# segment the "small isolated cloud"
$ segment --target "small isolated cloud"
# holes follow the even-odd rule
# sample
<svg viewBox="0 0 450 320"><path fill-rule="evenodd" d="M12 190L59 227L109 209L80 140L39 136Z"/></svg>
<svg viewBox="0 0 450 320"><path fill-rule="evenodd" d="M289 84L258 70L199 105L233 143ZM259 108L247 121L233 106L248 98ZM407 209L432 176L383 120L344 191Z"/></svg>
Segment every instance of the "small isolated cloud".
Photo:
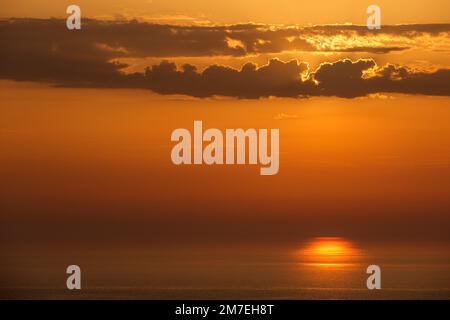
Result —
<svg viewBox="0 0 450 320"><path fill-rule="evenodd" d="M294 120L299 119L299 116L296 114L289 114L283 113L279 113L275 115L273 119L276 120Z"/></svg>
<svg viewBox="0 0 450 320"><path fill-rule="evenodd" d="M390 99L394 99L394 97L389 95L378 93L371 93L373 94L369 94L368 93L367 98L372 99L386 100Z"/></svg>

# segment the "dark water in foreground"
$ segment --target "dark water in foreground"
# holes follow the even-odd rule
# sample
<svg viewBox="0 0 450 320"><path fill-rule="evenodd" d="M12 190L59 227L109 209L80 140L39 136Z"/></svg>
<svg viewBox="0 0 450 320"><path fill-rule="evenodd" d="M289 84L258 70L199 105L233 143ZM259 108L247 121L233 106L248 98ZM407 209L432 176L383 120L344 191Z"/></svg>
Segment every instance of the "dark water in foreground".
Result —
<svg viewBox="0 0 450 320"><path fill-rule="evenodd" d="M450 255L447 245L372 245L358 246L351 242L338 240L324 241L320 239L295 246L235 246L231 247L209 246L193 246L123 247L95 249L77 248L43 248L6 250L2 247L0 265L0 298L5 299L208 299L450 299ZM82 269L82 291L70 291L66 289L66 266L77 263ZM366 267L371 264L378 264L382 269L382 290L367 290L366 285Z"/></svg>

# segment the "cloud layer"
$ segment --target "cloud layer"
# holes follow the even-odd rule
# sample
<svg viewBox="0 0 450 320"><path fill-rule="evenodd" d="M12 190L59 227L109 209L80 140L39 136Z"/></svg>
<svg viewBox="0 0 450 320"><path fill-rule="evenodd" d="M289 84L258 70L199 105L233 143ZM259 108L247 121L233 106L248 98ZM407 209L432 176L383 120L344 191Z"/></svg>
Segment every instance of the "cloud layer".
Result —
<svg viewBox="0 0 450 320"><path fill-rule="evenodd" d="M331 96L351 98L379 92L437 95L449 95L450 70L446 68L425 72L406 67L389 64L379 67L373 59L361 59L354 61L344 59L331 63L323 63L315 70L310 70L307 63L294 60L287 62L274 59L262 67L248 62L240 69L217 65L212 65L199 72L194 65L186 64L179 67L167 61L149 67L142 73L125 74L121 70L128 65L119 62L123 58L164 57L244 56L265 53L278 53L292 50L310 52L361 52L382 54L388 52L406 50L426 39L438 38L445 42L449 37L450 25L404 25L383 27L381 32L374 32L360 26L277 27L251 24L224 26L180 26L149 24L135 21L121 22L109 22L84 19L81 31L67 31L64 20L10 19L0 21L0 37L2 44L0 55L0 78L24 81L43 81L62 86L87 87L117 87L146 88L161 94L182 94L198 97L208 97L217 95L241 98Z"/></svg>
<svg viewBox="0 0 450 320"><path fill-rule="evenodd" d="M60 50L71 49L78 53L87 53L91 50L100 51L113 57L134 56L170 57L181 56L212 56L219 55L240 56L262 53L277 53L285 51L341 52L377 52L382 53L404 50L419 45L421 41L411 41L423 38L437 38L449 44L450 24L405 25L385 26L380 30L372 31L363 26L349 25L334 25L305 27L293 26L276 26L256 24L243 24L223 26L187 26L154 24L135 21L104 21L84 19L81 32L69 32L65 26L65 19L10 19L0 21L0 30L3 41L9 42L9 49L18 49L19 44L14 41L19 39L32 47L48 46L57 43Z"/></svg>
<svg viewBox="0 0 450 320"><path fill-rule="evenodd" d="M445 69L427 73L414 71L404 67L399 67L389 64L383 67L378 67L373 59L361 59L357 61L353 61L346 59L331 63L323 63L313 73L308 70L307 64L296 61L284 62L273 59L267 65L260 67L250 63L246 64L239 70L223 66L212 65L200 73L191 65L184 65L179 71L174 63L164 61L147 69L141 81L143 86L161 94L184 94L197 97L207 97L216 95L242 98L283 97L335 96L349 98L363 96L373 93L384 92L450 96L450 69Z"/></svg>

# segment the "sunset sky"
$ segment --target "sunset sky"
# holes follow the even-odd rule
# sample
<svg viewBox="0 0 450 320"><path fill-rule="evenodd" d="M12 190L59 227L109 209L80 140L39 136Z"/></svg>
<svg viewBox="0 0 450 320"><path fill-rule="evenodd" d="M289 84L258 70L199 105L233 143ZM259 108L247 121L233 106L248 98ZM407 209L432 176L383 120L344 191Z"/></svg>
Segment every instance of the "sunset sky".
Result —
<svg viewBox="0 0 450 320"><path fill-rule="evenodd" d="M368 30L366 25L368 1L357 0L271 1L150 0L86 1L1 0L0 11L0 299L18 298L247 299L450 298L450 225L450 2L446 0L375 1L381 9L381 30ZM260 176L260 165L173 165L171 133L180 127L193 131L194 120L202 120L204 129L280 129L279 170L277 175ZM83 290L77 292L66 289L66 268L75 263L83 269ZM384 292L366 290L367 265L381 265ZM66 29L67 7L73 3L81 7L81 30Z"/></svg>
<svg viewBox="0 0 450 320"><path fill-rule="evenodd" d="M214 2L203 0L75 1L82 9L82 30L67 31L65 9L73 1L3 0L0 6L0 147L1 247L71 243L93 245L119 243L130 247L144 243L223 243L294 243L314 237L342 237L368 243L450 243L450 19L450 2L445 0L377 1L381 9L381 30L367 30L367 0L309 1L271 0ZM202 120L204 128L280 128L280 172L273 176L260 176L258 166L174 166L171 161L171 132L178 127L193 130L193 120Z"/></svg>
<svg viewBox="0 0 450 320"><path fill-rule="evenodd" d="M365 24L366 20L365 12L368 5L373 4L379 5L383 11L383 23L390 24L417 23L448 23L448 15L450 4L444 0L411 0L406 3L401 1L380 0L373 2L362 0L342 0L330 1L324 0L310 1L274 0L261 0L256 3L252 1L231 0L224 2L218 2L213 5L207 0L193 0L189 1L179 0L166 1L162 0L118 0L113 2L106 0L98 0L94 1L84 0L73 1L57 0L47 2L40 0L3 0L0 17L34 17L38 18L59 17L65 17L65 8L71 4L78 4L86 16L94 18L143 18L166 21L190 23L194 22L207 23L235 23L250 22L276 24L327 24L344 23Z"/></svg>

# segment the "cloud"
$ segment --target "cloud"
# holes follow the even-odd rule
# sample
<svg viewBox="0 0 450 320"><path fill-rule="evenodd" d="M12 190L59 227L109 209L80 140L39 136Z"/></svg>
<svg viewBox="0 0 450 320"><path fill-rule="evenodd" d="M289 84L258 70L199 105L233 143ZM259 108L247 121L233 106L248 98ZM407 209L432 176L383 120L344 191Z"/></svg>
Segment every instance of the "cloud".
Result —
<svg viewBox="0 0 450 320"><path fill-rule="evenodd" d="M289 114L283 113L279 113L275 115L273 119L276 120L294 120L299 119L299 116L296 114Z"/></svg>
<svg viewBox="0 0 450 320"><path fill-rule="evenodd" d="M362 77L364 71L375 67L376 65L375 61L371 59L363 59L353 62L347 59L346 59L331 63L322 63L319 67L312 75L315 80L318 81L319 95L350 97L365 95L366 85L365 81Z"/></svg>
<svg viewBox="0 0 450 320"><path fill-rule="evenodd" d="M218 26L181 25L159 24L127 20L106 21L91 19L83 19L82 31L70 33L65 26L65 19L8 19L0 21L0 33L10 53L26 50L33 51L43 51L55 48L64 52L87 56L94 52L98 55L107 55L112 58L135 57L189 57L212 56L242 56L266 53L278 53L286 51L327 52L364 52L381 54L409 49L422 42L410 40L426 37L428 45L431 36L434 43L449 43L450 24L442 24L385 26L379 31L370 31L364 26L333 25L304 27L294 26L277 26L258 24L242 24Z"/></svg>
<svg viewBox="0 0 450 320"><path fill-rule="evenodd" d="M145 88L161 94L182 94L195 97L226 96L239 98L284 97L334 96L350 98L383 92L450 96L448 85L450 78L448 68L426 72L391 64L379 67L373 59L361 59L354 61L343 59L330 63L322 63L314 70L310 70L307 63L294 60L286 62L275 59L260 67L252 63L245 64L239 69L218 65L211 65L200 71L194 65L186 64L178 68L173 62L165 61L151 66L141 73L126 74L122 71L127 65L121 62L121 58L195 56L199 57L220 55L241 56L266 52L280 52L286 50L319 50L314 41L320 41L321 50L351 52L362 49L368 52L384 52L403 49L397 46L384 47L378 38L377 46L367 46L368 39L379 34L358 26L317 26L305 28L293 27L276 27L264 25L248 24L221 26L181 26L152 24L133 21L103 21L84 19L81 31L68 31L63 19L10 19L0 21L0 38L2 42L0 53L0 79L49 82L59 86L82 87L100 87ZM418 37L424 34L448 37L449 25L410 25L404 26L385 26L380 34L389 34L404 37ZM367 37L363 41L355 40L354 35ZM329 40L336 32L337 38ZM347 35L353 38L345 40Z"/></svg>
<svg viewBox="0 0 450 320"><path fill-rule="evenodd" d="M333 63L322 63L312 75L315 80L318 81L319 95L344 97L351 98L376 93L395 93L416 94L450 96L450 88L448 84L450 80L450 69L441 69L431 72L422 72L402 66L397 66L390 64L380 67L371 59L361 59L355 62L348 59L344 59Z"/></svg>
<svg viewBox="0 0 450 320"><path fill-rule="evenodd" d="M295 60L284 62L274 59L266 65L258 68L253 64L247 63L239 70L228 67L213 65L199 73L193 65L185 65L178 71L175 64L165 61L146 70L143 81L143 86L161 94L184 94L196 97L227 96L239 98L286 97L334 96L348 98L358 97L380 92L403 93L450 96L450 90L448 86L450 79L450 69L443 69L428 73L415 71L404 67L388 65L379 68L373 59L362 59L355 61L347 59L340 60L333 63L323 63L313 72L309 71L306 63L301 63Z"/></svg>
<svg viewBox="0 0 450 320"><path fill-rule="evenodd" d="M271 59L268 64L259 68L255 65L251 63L247 63L239 70L225 66L215 65L210 66L201 72L196 71L195 66L189 65L182 66L181 70L177 70L176 64L165 61L146 69L143 81L145 87L162 94L184 94L197 97L224 96L230 96L240 98L256 98L272 96L287 97L296 97L299 95L298 86L300 84L306 88L307 84L301 81L301 75L307 71L307 63L300 63L295 60L288 62L283 62L276 59ZM308 85L313 86L312 81Z"/></svg>
<svg viewBox="0 0 450 320"><path fill-rule="evenodd" d="M384 92L414 94L450 96L450 69L441 69L431 72L416 71L406 67L393 66L389 64L377 70L376 75L375 76L365 80L368 86L371 88L372 92Z"/></svg>
<svg viewBox="0 0 450 320"><path fill-rule="evenodd" d="M382 34L385 35L396 35L400 36L413 37L425 34L434 35L438 35L444 33L448 33L450 25L448 24L410 24L388 25L383 25L381 29L377 30L371 30L364 26L348 24L341 25L335 24L337 25L318 25L311 27L305 27L304 30L308 30L310 34L315 34L338 35L344 33L352 33L361 36Z"/></svg>

